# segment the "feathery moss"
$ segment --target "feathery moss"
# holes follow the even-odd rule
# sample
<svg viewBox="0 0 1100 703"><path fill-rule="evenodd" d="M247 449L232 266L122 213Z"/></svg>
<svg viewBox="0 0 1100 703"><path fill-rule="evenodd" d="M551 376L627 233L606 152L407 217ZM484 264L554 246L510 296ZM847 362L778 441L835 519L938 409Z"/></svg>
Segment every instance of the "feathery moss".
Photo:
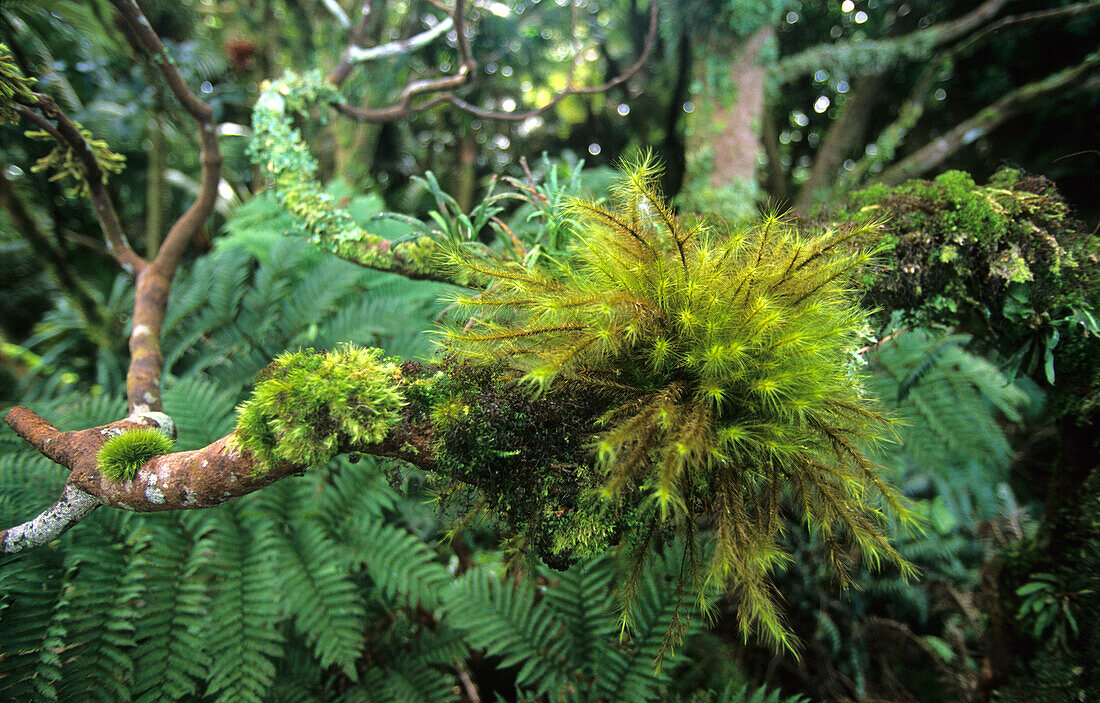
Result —
<svg viewBox="0 0 1100 703"><path fill-rule="evenodd" d="M174 446L174 440L160 431L152 428L137 428L112 437L102 446L97 454L97 467L102 474L110 480L120 482L132 480L138 469L154 457L171 452Z"/></svg>
<svg viewBox="0 0 1100 703"><path fill-rule="evenodd" d="M592 445L606 505L635 494L648 518L621 535L635 561L629 572L636 575L655 536L673 528L693 541L697 525L711 525L717 543L706 562L685 568L686 585L701 593L726 587L739 596L744 634L756 629L778 646L794 647L793 637L782 621L769 575L787 560L778 516L785 503L831 545L831 563L843 583L854 552L874 567L887 560L909 575L913 570L883 535L889 515L911 522L913 518L897 491L883 482L863 450L889 431L889 422L862 393L861 380L847 363L868 315L856 304L851 277L870 264L872 252L851 246L874 235L874 224L802 237L792 222L772 214L738 231L701 221L689 223L672 212L656 188L657 167L647 158L627 167L608 204L576 200L572 209L580 232L567 260L548 270L532 270L454 250L452 260L489 286L482 294L455 299L472 319L446 331L446 345L463 358L511 365L514 375L538 394L567 391L598 398L607 405ZM591 537L582 520L556 536L555 545L564 549ZM625 623L629 621L635 580L629 576L622 586Z"/></svg>
<svg viewBox="0 0 1100 703"><path fill-rule="evenodd" d="M238 426L233 438L234 447L253 453L258 471L265 471L276 463L288 462L310 466L322 465L339 452L380 442L400 419L400 411L405 402L399 386L400 367L382 357L382 351L346 345L337 350L317 353L312 348L280 355L263 371L251 397L238 408Z"/></svg>

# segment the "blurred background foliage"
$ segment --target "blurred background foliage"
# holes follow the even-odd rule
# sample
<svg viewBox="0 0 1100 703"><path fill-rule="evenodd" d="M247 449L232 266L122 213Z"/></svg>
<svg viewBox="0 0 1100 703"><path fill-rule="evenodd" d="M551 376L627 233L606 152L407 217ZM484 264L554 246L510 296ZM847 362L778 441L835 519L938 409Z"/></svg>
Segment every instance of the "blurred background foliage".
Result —
<svg viewBox="0 0 1100 703"><path fill-rule="evenodd" d="M1098 400L1097 255L1098 2L1045 1L662 1L658 39L640 74L603 94L568 98L540 116L506 123L442 109L378 126L333 120L302 125L331 191L357 220L394 239L476 208L491 183L505 207L478 238L528 257L562 250L571 232L562 204L570 193L603 192L619 156L652 147L666 163L665 190L682 204L737 218L768 200L794 206L810 227L884 217L889 255L866 277L866 303L880 312L857 359L872 391L904 422L879 459L927 519L927 530L898 544L924 575L909 585L893 574L859 573L860 589L838 592L821 565L828 546L796 523L785 531L795 559L777 579L792 627L805 643L800 660L739 639L732 601L719 600L714 623L693 618L684 645L655 672L653 664L674 599L670 583L675 546L650 566L640 627L620 641L608 600L612 558L558 572L515 559L496 525L471 526L450 543L425 477L393 465L346 459L213 511L150 516L101 511L51 546L0 563L0 698L14 700L634 700L1082 701L1100 698L1100 489L1094 426ZM141 3L192 87L215 108L226 163L218 210L175 282L164 330L166 408L180 428L180 450L204 445L233 428L233 409L259 369L284 349L356 342L408 358L428 358L443 287L363 270L309 248L263 186L246 154L250 110L261 82L291 68L334 67L347 41L329 6L355 16L358 4L286 0L147 0ZM25 402L65 429L95 425L121 416L133 285L106 254L88 203L32 167L52 146L5 124L0 129L0 407ZM104 0L6 0L0 4L0 40L72 117L126 158L126 169L109 183L127 233L139 251L152 250L195 192L199 153L192 125L125 41ZM574 49L584 55L576 77L591 86L621 73L643 50L649 6L634 0L478 0L467 5L479 71L461 97L482 108L522 113L561 90ZM0 522L26 520L53 500L64 476L4 428L0 429ZM343 91L357 105L385 106L408 80L454 70L458 57L452 36L352 75ZM372 2L367 43L380 44L420 32L444 14L426 0ZM710 130L749 116L748 171L713 179L732 156ZM948 40L946 31L978 7L997 6L996 20ZM921 147L965 127L959 146L934 164L921 161ZM971 120L999 101L1042 83L1040 99L1005 103L996 123ZM734 80L743 65L766 67L756 89ZM1047 80L1079 67L1072 81ZM744 112L755 89L760 110Z"/></svg>

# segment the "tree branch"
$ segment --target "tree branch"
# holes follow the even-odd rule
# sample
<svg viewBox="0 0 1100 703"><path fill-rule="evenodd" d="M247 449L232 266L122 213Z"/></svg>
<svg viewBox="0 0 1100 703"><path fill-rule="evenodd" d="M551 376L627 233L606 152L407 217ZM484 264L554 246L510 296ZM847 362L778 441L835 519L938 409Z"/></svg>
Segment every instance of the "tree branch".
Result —
<svg viewBox="0 0 1100 703"><path fill-rule="evenodd" d="M150 512L210 508L251 493L286 477L303 473L307 466L283 462L260 470L252 454L234 447L232 433L203 448L156 456L141 467L130 481L115 482L105 477L97 467L97 454L108 439L126 431L148 426L174 435L172 420L160 412L138 413L103 426L73 431L60 430L26 407L14 407L3 419L19 436L52 461L71 471L58 502L33 520L0 533L0 556L46 544L102 505L135 512ZM432 428L413 419L415 414L409 411L402 422L393 427L382 442L365 446L346 440L339 449L402 460L428 471L436 467Z"/></svg>
<svg viewBox="0 0 1100 703"><path fill-rule="evenodd" d="M919 176L937 167L958 150L987 134L1025 109L1029 104L1067 88L1073 87L1084 78L1089 86L1100 82L1100 77L1094 76L1089 79L1088 74L1100 64L1100 54L1094 54L1081 63L1040 80L1019 87L908 156L884 172L879 180L888 185L896 185L908 179Z"/></svg>
<svg viewBox="0 0 1100 703"><path fill-rule="evenodd" d="M957 19L944 22L891 39L838 42L834 44L817 46L784 59L777 64L773 73L780 83L786 83L811 74L819 68L836 66L842 56L852 57L860 63L875 67L873 72L882 72L902 59L924 58L938 47L958 39L993 19L1009 0L987 0L971 12Z"/></svg>
<svg viewBox="0 0 1100 703"><path fill-rule="evenodd" d="M38 516L20 525L4 530L0 530L0 555L12 554L42 546L55 539L86 517L101 504L98 500L74 487L66 484L58 501Z"/></svg>
<svg viewBox="0 0 1100 703"><path fill-rule="evenodd" d="M137 276L133 323L129 344L131 359L127 377L127 398L131 411L159 411L162 407L159 384L162 367L160 336L171 283L185 250L212 212L216 203L222 160L215 130L213 110L188 88L163 44L134 0L110 0L127 25L127 38L138 52L145 55L160 72L170 90L180 104L194 119L199 130L202 173L199 194L191 205L169 230L151 265Z"/></svg>
<svg viewBox="0 0 1100 703"><path fill-rule="evenodd" d="M505 112L481 108L470 103L450 91L467 83L478 65L472 54L464 23L464 0L458 0L450 16L456 33L460 59L459 71L453 75L409 83L400 93L394 105L382 108L361 108L339 103L334 106L340 113L357 120L367 122L385 122L404 118L446 103L478 118L507 121L522 121L542 114L553 108L570 95L587 95L605 92L623 83L638 73L648 60L656 41L658 26L658 3L651 2L649 26L643 50L636 61L621 74L597 86L576 86L572 83L578 60L574 57L569 69L565 88L541 106L524 112ZM413 37L370 49L360 49L353 41L340 65L331 74L329 80L338 86L346 78L353 63L405 53L428 43L445 30L437 31L438 26ZM437 93L432 97L416 105L412 98L426 93ZM355 56L365 57L356 61Z"/></svg>
<svg viewBox="0 0 1100 703"><path fill-rule="evenodd" d="M15 106L20 115L48 133L61 145L71 150L80 162L93 210L102 230L110 253L124 270L135 276L147 267L147 262L134 252L127 239L106 186L106 179L92 149L77 126L60 109L50 96L35 93L35 104ZM41 111L41 115L29 108L35 108Z"/></svg>
<svg viewBox="0 0 1100 703"><path fill-rule="evenodd" d="M862 156L851 171L842 175L841 184L856 185L865 181L869 173L892 161L908 133L916 124L924 113L928 96L937 79L957 57L966 53L990 35L1011 27L1067 18L1100 10L1100 2L1091 0L1066 7L1009 16L986 26L957 45L943 51L925 67L910 94L902 104L894 121L881 130L874 142L877 148L876 153Z"/></svg>
<svg viewBox="0 0 1100 703"><path fill-rule="evenodd" d="M46 234L41 231L15 192L5 174L0 169L0 205L9 215L14 230L20 234L39 258L48 265L65 295L69 297L75 309L84 321L97 344L103 346L114 343L112 337L117 324L105 307L95 300L81 280L76 277L64 256L50 241Z"/></svg>

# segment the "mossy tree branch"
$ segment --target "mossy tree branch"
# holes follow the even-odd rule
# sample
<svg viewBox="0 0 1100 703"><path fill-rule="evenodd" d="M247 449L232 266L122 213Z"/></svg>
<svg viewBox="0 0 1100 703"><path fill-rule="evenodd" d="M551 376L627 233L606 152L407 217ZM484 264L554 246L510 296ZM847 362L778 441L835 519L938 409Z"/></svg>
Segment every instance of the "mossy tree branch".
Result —
<svg viewBox="0 0 1100 703"><path fill-rule="evenodd" d="M48 458L71 471L58 503L23 525L0 531L0 556L44 545L91 513L92 508L102 505L134 512L149 512L210 508L261 489L281 479L303 473L310 465L302 462L263 460L253 453L238 448L239 438L235 432L200 449L159 455L149 460L127 481L113 481L104 475L96 459L105 442L119 433L149 427L172 433L171 420L161 413L146 413L97 427L68 431L60 430L26 407L15 407L3 419L22 438ZM430 427L416 420L410 411L405 419L396 421L381 441L365 443L342 437L333 450L340 453L351 451L401 459L429 471L436 467ZM75 501L83 508L77 510L60 510L58 506Z"/></svg>
<svg viewBox="0 0 1100 703"><path fill-rule="evenodd" d="M965 36L993 20L1009 0L987 0L972 11L957 19L940 23L893 38L880 40L848 41L814 47L784 59L773 69L772 76L777 83L787 83L813 73L823 67L830 69L838 65L850 65L861 73L876 73L886 70L903 59L926 59L935 49Z"/></svg>
<svg viewBox="0 0 1100 703"><path fill-rule="evenodd" d="M1015 89L954 127L946 133L928 143L883 172L879 180L888 185L897 185L908 179L920 176L936 168L961 148L987 134L1037 101L1076 85L1079 89L1094 90L1100 82L1100 75L1095 75L1100 62L1100 53L1094 53L1077 65Z"/></svg>

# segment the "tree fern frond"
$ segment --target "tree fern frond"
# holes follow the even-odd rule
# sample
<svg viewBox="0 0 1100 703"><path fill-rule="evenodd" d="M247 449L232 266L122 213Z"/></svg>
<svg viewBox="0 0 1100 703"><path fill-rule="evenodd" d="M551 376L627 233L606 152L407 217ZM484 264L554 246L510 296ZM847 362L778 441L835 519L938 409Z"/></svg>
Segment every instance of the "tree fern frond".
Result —
<svg viewBox="0 0 1100 703"><path fill-rule="evenodd" d="M198 548L212 551L211 567L218 576L212 584L214 591L210 605L210 612L201 636L207 645L210 661L206 694L221 702L262 702L275 676L275 661L282 653L283 636L278 627L280 605L274 595L279 592L280 579L276 569L275 554L251 539L237 504L231 503L224 508L204 516L210 525Z"/></svg>
<svg viewBox="0 0 1100 703"><path fill-rule="evenodd" d="M169 525L157 526L150 536L145 547L137 553L132 568L140 577L140 590L134 634L136 646L133 652L134 670L133 694L135 701L148 702L174 700L196 693L200 682L205 679L209 661L201 634L208 609L209 598L204 582L208 557L176 520Z"/></svg>
<svg viewBox="0 0 1100 703"><path fill-rule="evenodd" d="M402 601L414 605L420 604L429 608L438 606L443 584L450 580L450 575L444 566L437 561L437 555L427 545L404 529L379 520L370 523L362 533L352 536L352 541L360 546L356 550L380 593L386 599L398 598Z"/></svg>
<svg viewBox="0 0 1100 703"><path fill-rule="evenodd" d="M6 561L0 571L0 593L4 593L5 609L0 616L0 659L3 663L3 674L0 678L0 698L7 700L57 700L57 683L61 676L61 654L65 645L65 629L60 605L66 605L64 572L61 555L52 550L35 550L15 555Z"/></svg>
<svg viewBox="0 0 1100 703"><path fill-rule="evenodd" d="M304 485L285 481L276 484L261 494L250 506L253 512L253 538L274 556L275 570L281 579L282 610L294 618L295 628L312 647L322 667L337 665L354 681L357 676L354 663L364 649L363 626L366 614L358 589L349 576L346 560L339 559L339 547L320 525L302 512Z"/></svg>
<svg viewBox="0 0 1100 703"><path fill-rule="evenodd" d="M448 596L449 610L452 624L467 631L469 644L486 650L487 654L502 657L501 668L523 663L516 677L517 685L535 685L540 693L559 688L566 673L564 643L558 636L561 626L545 602L537 602L529 585L516 586L484 570L465 573Z"/></svg>
<svg viewBox="0 0 1100 703"><path fill-rule="evenodd" d="M58 603L60 619L65 629L65 646L57 692L60 700L100 700L105 702L129 700L134 667L131 655L134 644L133 635L141 576L130 566L136 548L119 540L122 520L106 516L97 516L98 530L83 529L66 552L68 563L65 588L66 594Z"/></svg>

